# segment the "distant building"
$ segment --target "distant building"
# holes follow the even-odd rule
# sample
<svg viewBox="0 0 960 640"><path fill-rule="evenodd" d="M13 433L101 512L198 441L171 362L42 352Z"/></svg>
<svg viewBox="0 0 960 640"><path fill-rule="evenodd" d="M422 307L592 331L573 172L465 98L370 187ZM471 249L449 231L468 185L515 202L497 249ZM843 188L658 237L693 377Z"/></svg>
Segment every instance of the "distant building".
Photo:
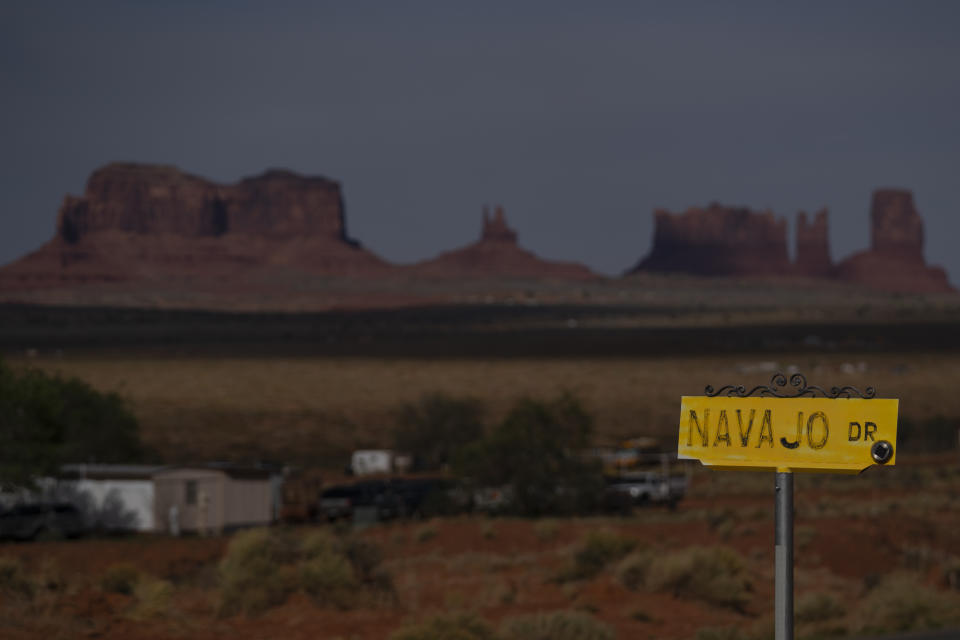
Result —
<svg viewBox="0 0 960 640"><path fill-rule="evenodd" d="M223 465L167 467L152 474L155 489L154 512L155 531L161 532L209 534L246 526L267 525L275 520L279 487L276 478L277 474L269 469Z"/></svg>
<svg viewBox="0 0 960 640"><path fill-rule="evenodd" d="M397 473L403 473L408 471L412 465L411 455L398 453L391 450L357 450L351 455L350 471L354 474L359 476L363 475Z"/></svg>

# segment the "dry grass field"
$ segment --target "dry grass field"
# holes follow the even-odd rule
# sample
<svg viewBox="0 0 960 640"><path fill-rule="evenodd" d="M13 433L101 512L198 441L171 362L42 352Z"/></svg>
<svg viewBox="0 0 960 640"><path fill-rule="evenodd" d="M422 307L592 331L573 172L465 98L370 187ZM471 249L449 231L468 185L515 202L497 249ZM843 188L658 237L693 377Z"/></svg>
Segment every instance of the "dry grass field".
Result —
<svg viewBox="0 0 960 640"><path fill-rule="evenodd" d="M484 402L491 422L500 418L518 396L550 397L565 389L576 393L594 416L598 441L609 442L626 436L649 434L673 436L680 396L701 394L706 384L767 384L773 371L804 371L810 384L876 386L879 396L900 398L901 418L960 417L960 356L952 354L772 354L707 357L480 359L225 357L89 354L59 355L19 356L7 359L12 366L33 367L83 379L102 391L115 391L128 400L140 420L143 438L168 461L259 458L341 467L352 447L388 446L396 408L432 391L475 396Z"/></svg>

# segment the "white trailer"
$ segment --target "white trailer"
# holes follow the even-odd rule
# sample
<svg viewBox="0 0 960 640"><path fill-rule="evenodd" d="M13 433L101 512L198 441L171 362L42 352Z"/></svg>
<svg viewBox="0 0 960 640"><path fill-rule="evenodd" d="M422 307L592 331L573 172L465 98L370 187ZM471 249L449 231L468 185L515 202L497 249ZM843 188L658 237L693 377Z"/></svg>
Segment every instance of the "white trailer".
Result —
<svg viewBox="0 0 960 640"><path fill-rule="evenodd" d="M82 512L89 526L106 530L123 531L151 531L155 529L154 508L154 484L152 476L163 467L151 465L86 464L69 464L63 466L55 487L57 499L72 503Z"/></svg>

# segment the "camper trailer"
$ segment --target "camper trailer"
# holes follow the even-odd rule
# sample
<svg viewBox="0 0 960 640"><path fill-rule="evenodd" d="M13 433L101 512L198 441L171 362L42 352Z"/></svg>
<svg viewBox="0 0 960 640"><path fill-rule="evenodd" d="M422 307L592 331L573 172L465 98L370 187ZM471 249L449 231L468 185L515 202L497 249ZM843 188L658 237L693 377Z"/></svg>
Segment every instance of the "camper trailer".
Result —
<svg viewBox="0 0 960 640"><path fill-rule="evenodd" d="M151 531L155 530L154 513L154 486L152 476L164 467L153 465L92 464L67 464L62 467L57 489L60 498L75 505L84 515L90 526L98 529L112 531Z"/></svg>

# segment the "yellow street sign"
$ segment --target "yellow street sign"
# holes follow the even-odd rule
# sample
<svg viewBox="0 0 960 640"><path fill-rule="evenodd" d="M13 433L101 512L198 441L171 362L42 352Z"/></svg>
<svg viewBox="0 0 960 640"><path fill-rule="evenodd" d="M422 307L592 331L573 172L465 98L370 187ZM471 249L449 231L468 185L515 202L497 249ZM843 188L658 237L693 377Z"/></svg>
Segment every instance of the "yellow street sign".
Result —
<svg viewBox="0 0 960 640"><path fill-rule="evenodd" d="M723 397L685 396L681 398L681 410L677 456L682 459L697 459L707 466L771 470L857 473L874 464L895 465L898 406L897 399L831 398Z"/></svg>

